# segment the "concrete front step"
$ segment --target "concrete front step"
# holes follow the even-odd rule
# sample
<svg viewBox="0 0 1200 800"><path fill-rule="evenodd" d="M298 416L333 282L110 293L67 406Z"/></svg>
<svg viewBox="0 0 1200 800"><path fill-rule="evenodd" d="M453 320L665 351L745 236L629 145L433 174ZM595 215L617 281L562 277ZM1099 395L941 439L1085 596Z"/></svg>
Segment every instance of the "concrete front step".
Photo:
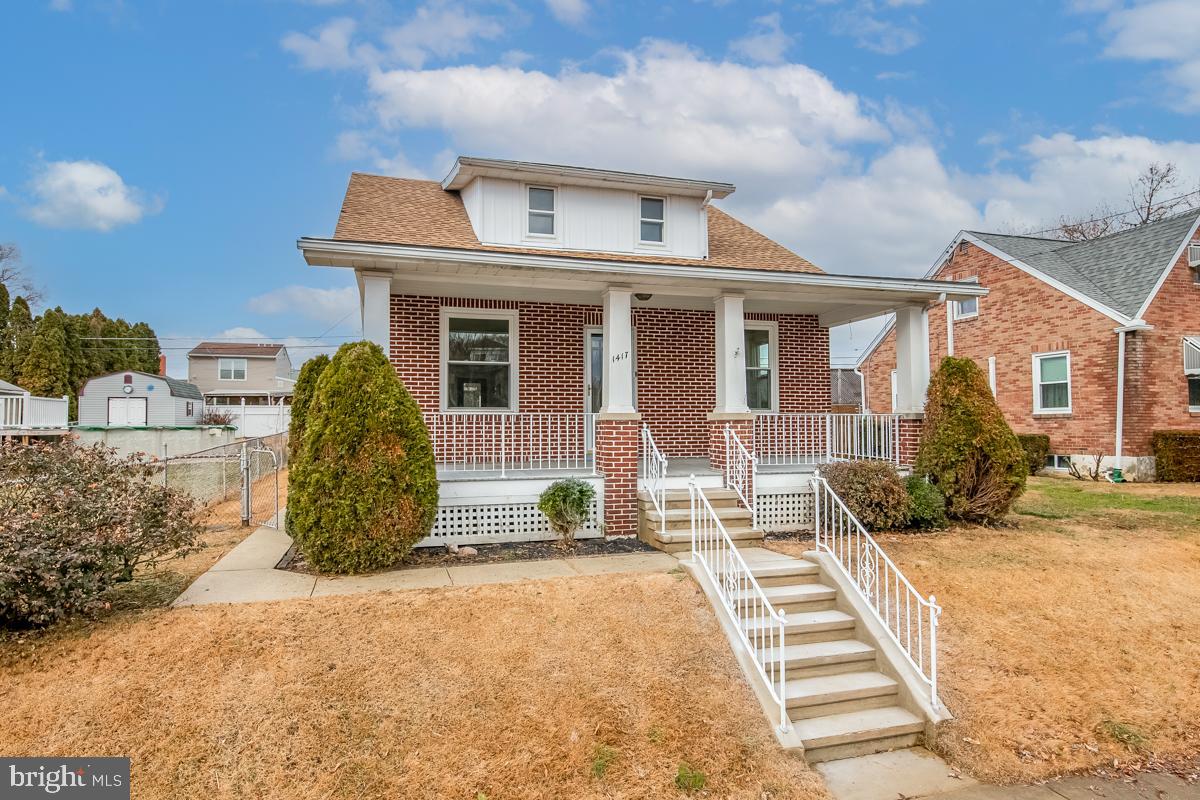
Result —
<svg viewBox="0 0 1200 800"><path fill-rule="evenodd" d="M749 524L753 517L751 510L736 506L713 508L717 517L727 529L731 527L739 527ZM667 530L686 530L690 532L692 520L690 508L681 509L667 509L665 513ZM645 522L653 526L659 526L662 522L665 515L652 508L643 510L642 517Z"/></svg>
<svg viewBox="0 0 1200 800"><path fill-rule="evenodd" d="M760 586L781 586L816 582L819 576L819 567L811 562L797 559L753 563L749 564L750 570Z"/></svg>
<svg viewBox="0 0 1200 800"><path fill-rule="evenodd" d="M853 638L856 622L853 617L835 609L787 614L784 632L785 644L800 644ZM773 627L774 623L768 620L755 620L748 623L745 627L748 637L761 628Z"/></svg>
<svg viewBox="0 0 1200 800"><path fill-rule="evenodd" d="M786 678L790 680L875 669L876 651L872 645L853 639L834 640L786 645L783 649L787 668ZM769 666L778 660L778 653L769 653L765 660Z"/></svg>
<svg viewBox="0 0 1200 800"><path fill-rule="evenodd" d="M787 614L812 612L832 609L838 592L830 586L811 582L802 584L790 584L779 586L762 586L762 592L775 609ZM751 588L740 592L744 596L749 597L755 594Z"/></svg>
<svg viewBox="0 0 1200 800"><path fill-rule="evenodd" d="M805 760L812 763L866 754L915 745L924 729L925 721L897 705L792 721L793 727L805 747Z"/></svg>
<svg viewBox="0 0 1200 800"><path fill-rule="evenodd" d="M895 705L899 687L895 680L877 671L859 671L790 680L786 682L785 690L789 715L792 720L804 719Z"/></svg>
<svg viewBox="0 0 1200 800"><path fill-rule="evenodd" d="M737 506L739 502L736 492L731 489L705 489L704 494L714 508ZM671 509L690 509L691 499L688 491L666 491L666 508ZM638 493L639 501L643 508L653 508L653 500L649 492L642 490Z"/></svg>

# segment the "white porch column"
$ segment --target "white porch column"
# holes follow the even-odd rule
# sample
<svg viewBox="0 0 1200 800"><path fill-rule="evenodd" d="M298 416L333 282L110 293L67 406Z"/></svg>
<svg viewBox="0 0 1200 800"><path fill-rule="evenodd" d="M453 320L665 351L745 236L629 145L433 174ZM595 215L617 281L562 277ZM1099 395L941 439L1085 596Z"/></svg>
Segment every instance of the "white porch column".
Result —
<svg viewBox="0 0 1200 800"><path fill-rule="evenodd" d="M715 302L716 409L715 413L749 413L746 394L746 362L744 329L744 297L736 294L721 294Z"/></svg>
<svg viewBox="0 0 1200 800"><path fill-rule="evenodd" d="M367 272L358 272L362 326L364 338L379 345L386 356L390 358L390 287L391 277L389 273Z"/></svg>
<svg viewBox="0 0 1200 800"><path fill-rule="evenodd" d="M633 352L631 307L632 291L629 287L615 286L607 288L603 294L603 345L602 414L625 414L634 412L633 379Z"/></svg>
<svg viewBox="0 0 1200 800"><path fill-rule="evenodd" d="M918 413L923 411L930 374L929 367L928 316L924 306L909 306L897 310L896 315L897 396L896 413Z"/></svg>

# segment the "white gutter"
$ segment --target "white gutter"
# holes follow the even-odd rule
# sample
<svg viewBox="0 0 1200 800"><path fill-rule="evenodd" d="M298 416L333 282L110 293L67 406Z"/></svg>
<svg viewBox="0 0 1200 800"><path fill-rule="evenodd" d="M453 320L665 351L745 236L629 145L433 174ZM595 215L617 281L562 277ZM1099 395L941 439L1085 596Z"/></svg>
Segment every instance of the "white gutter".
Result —
<svg viewBox="0 0 1200 800"><path fill-rule="evenodd" d="M931 299L941 296L966 298L986 296L989 290L976 284L918 279L844 275L716 267L705 265L696 266L630 262L492 251L362 243L305 237L297 240L297 247L308 257L310 252L322 252L334 255L441 263L460 263L464 261L488 265L568 271L600 271L636 276L698 279L822 288L867 290L924 295Z"/></svg>
<svg viewBox="0 0 1200 800"><path fill-rule="evenodd" d="M1116 404L1114 468L1119 474L1123 469L1124 401L1125 373L1125 353L1126 333L1153 329L1150 325L1143 320L1138 319L1129 325L1116 328L1118 339L1117 389Z"/></svg>

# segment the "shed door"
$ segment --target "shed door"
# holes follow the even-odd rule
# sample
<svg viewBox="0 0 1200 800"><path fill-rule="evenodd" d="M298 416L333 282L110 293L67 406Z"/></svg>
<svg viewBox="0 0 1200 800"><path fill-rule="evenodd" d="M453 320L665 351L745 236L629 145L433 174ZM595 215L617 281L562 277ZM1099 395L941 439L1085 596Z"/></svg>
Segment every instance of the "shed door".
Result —
<svg viewBox="0 0 1200 800"><path fill-rule="evenodd" d="M108 399L108 425L113 426L145 426L147 421L147 398L114 397Z"/></svg>

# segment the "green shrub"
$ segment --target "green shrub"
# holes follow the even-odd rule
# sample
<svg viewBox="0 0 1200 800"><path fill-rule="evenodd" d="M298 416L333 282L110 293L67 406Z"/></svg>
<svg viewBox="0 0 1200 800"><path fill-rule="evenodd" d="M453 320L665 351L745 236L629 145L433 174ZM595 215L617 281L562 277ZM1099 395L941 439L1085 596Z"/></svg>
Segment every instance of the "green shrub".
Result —
<svg viewBox="0 0 1200 800"><path fill-rule="evenodd" d="M1045 434L1016 434L1017 438L1025 452L1030 476L1034 475L1044 468L1046 459L1050 452L1050 437Z"/></svg>
<svg viewBox="0 0 1200 800"><path fill-rule="evenodd" d="M591 512L591 507L595 497L595 489L589 482L573 478L554 482L539 496L538 508L548 519L551 527L558 535L562 546L571 548L574 544L574 535L586 522Z"/></svg>
<svg viewBox="0 0 1200 800"><path fill-rule="evenodd" d="M940 529L946 527L946 500L939 489L920 476L910 476L906 481L905 485L909 498L909 510L907 523L909 527L919 529Z"/></svg>
<svg viewBox="0 0 1200 800"><path fill-rule="evenodd" d="M1200 481L1200 431L1153 431L1152 436L1152 450L1155 457L1155 472L1158 480L1172 482L1191 482Z"/></svg>
<svg viewBox="0 0 1200 800"><path fill-rule="evenodd" d="M290 409L289 441L288 448L289 462L294 461L299 454L307 421L308 410L320 376L331 362L329 356L321 354L306 361L302 367L295 383Z"/></svg>
<svg viewBox="0 0 1200 800"><path fill-rule="evenodd" d="M359 572L393 565L430 532L438 505L438 486L432 449L419 408L378 346L367 341L343 344L317 382L308 407L299 454L289 474L289 522L293 538L308 562L320 570L332 572Z"/></svg>
<svg viewBox="0 0 1200 800"><path fill-rule="evenodd" d="M925 475L945 494L948 517L984 523L997 521L1005 515L1024 488L1029 469L1026 454L996 403L983 373L970 358L946 357L929 383L923 430L915 468L916 474Z"/></svg>
<svg viewBox="0 0 1200 800"><path fill-rule="evenodd" d="M822 468L821 474L854 515L868 530L877 531L893 529L904 526L909 516L909 496L899 475L891 464L879 461L852 461L834 463Z"/></svg>
<svg viewBox="0 0 1200 800"><path fill-rule="evenodd" d="M69 439L53 444L0 444L0 627L44 626L74 614L103 607L105 591L118 583L132 580L139 570L190 551L199 529L192 519L195 508L192 498L159 485L153 466L140 463L135 456L120 458L113 449L97 445L84 447Z"/></svg>
<svg viewBox="0 0 1200 800"><path fill-rule="evenodd" d="M679 765L675 779L675 785L679 790L689 794L702 790L706 784L706 775L701 771L693 768L685 762Z"/></svg>

